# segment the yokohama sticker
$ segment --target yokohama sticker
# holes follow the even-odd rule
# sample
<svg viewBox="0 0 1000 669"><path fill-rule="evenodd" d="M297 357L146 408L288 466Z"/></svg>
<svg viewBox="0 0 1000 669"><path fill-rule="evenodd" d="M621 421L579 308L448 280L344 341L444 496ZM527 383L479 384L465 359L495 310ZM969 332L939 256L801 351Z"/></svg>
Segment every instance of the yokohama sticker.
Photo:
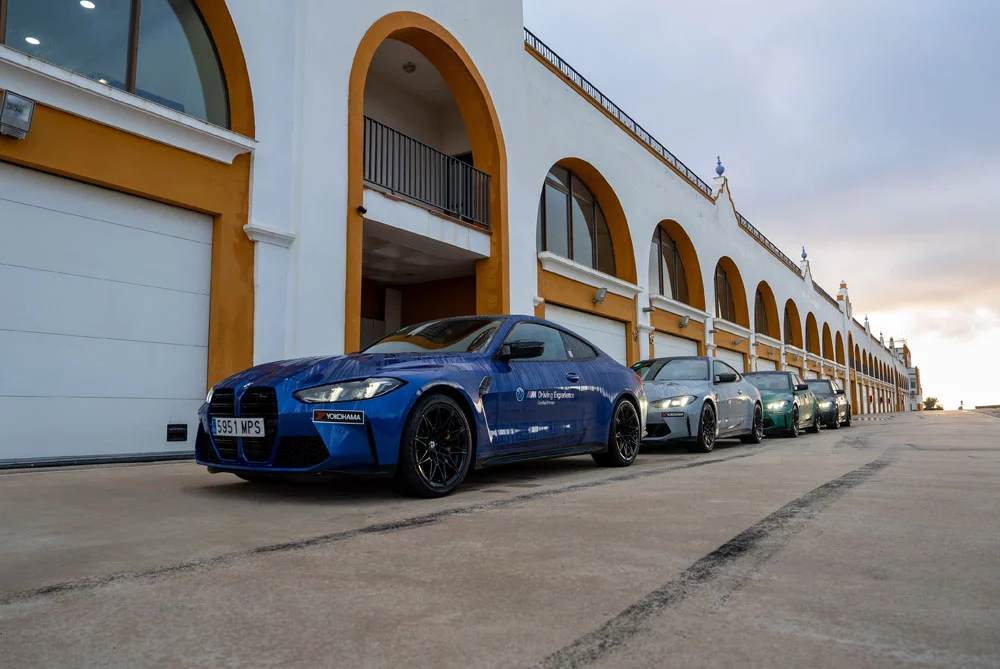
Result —
<svg viewBox="0 0 1000 669"><path fill-rule="evenodd" d="M361 425L365 423L364 411L340 410L314 410L313 415L313 422L344 424Z"/></svg>

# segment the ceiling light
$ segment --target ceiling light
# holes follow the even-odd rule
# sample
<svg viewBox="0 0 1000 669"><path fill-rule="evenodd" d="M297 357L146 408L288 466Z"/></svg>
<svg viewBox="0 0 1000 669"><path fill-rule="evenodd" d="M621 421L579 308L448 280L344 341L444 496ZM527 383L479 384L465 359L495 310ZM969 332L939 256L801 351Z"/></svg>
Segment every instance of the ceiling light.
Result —
<svg viewBox="0 0 1000 669"><path fill-rule="evenodd" d="M25 37L25 41L30 44L36 46L40 44L40 40L34 37Z"/></svg>
<svg viewBox="0 0 1000 669"><path fill-rule="evenodd" d="M411 74L416 70L416 66L412 61L408 61L401 67L406 73Z"/></svg>
<svg viewBox="0 0 1000 669"><path fill-rule="evenodd" d="M95 3L90 0L81 0L80 5L86 9L95 9L96 7Z"/></svg>

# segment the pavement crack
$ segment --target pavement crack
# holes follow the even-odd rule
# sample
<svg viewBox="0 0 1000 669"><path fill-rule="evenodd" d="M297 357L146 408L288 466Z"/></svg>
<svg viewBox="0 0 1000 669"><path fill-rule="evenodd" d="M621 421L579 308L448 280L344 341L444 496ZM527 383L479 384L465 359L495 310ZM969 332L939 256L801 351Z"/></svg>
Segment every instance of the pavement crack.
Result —
<svg viewBox="0 0 1000 669"><path fill-rule="evenodd" d="M778 552L810 521L850 490L870 480L894 460L886 453L877 459L826 483L790 502L696 561L676 578L666 583L619 613L597 629L579 638L544 658L536 667L547 668L581 667L594 664L650 628L652 619L681 602L697 594L710 594L705 586L726 579L730 581L719 601L725 602L728 594L743 587L752 572ZM739 563L743 558L750 559L749 569L741 569Z"/></svg>
<svg viewBox="0 0 1000 669"><path fill-rule="evenodd" d="M216 568L258 556L312 548L369 535L377 535L432 525L452 516L464 516L498 509L513 505L628 481L643 479L668 473L751 457L765 452L764 447L760 446L725 457L712 458L647 469L633 468L623 473L589 481L524 493L519 495L440 510L395 521L373 524L361 527L211 556L143 570L124 571L51 584L32 589L0 595L0 607L70 593L96 589L125 582L150 581L185 573Z"/></svg>

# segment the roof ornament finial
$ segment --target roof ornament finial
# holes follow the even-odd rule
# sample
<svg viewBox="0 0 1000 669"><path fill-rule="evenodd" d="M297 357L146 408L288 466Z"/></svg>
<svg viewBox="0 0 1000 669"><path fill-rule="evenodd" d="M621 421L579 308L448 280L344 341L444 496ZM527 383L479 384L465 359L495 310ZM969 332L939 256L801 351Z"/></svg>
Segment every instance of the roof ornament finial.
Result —
<svg viewBox="0 0 1000 669"><path fill-rule="evenodd" d="M808 255L804 246L803 245L802 250L801 257L804 262L807 259Z"/></svg>
<svg viewBox="0 0 1000 669"><path fill-rule="evenodd" d="M719 177L722 177L725 171L725 167L722 165L720 156L717 156L717 164L715 169L716 173Z"/></svg>

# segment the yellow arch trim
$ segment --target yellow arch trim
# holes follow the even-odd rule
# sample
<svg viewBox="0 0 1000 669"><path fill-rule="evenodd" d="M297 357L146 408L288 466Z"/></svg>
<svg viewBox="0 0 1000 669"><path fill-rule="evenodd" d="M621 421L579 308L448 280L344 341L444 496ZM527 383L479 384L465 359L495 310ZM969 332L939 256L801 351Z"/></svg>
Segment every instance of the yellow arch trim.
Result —
<svg viewBox="0 0 1000 669"><path fill-rule="evenodd" d="M728 279L733 293L736 312L736 323L747 328L751 328L748 310L745 285L741 274L735 262L729 256L724 256L718 261L716 271L719 265L725 270ZM715 285L716 270L713 274L713 294Z"/></svg>
<svg viewBox="0 0 1000 669"><path fill-rule="evenodd" d="M243 49L233 20L224 0L194 0L196 6L203 18L217 52L224 75L229 99L230 126L233 131L251 138L255 136L255 118L251 85Z"/></svg>
<svg viewBox="0 0 1000 669"><path fill-rule="evenodd" d="M777 339L781 339L781 324L779 320L776 301L773 291L766 281L760 281L755 292L754 319L756 322L756 294L758 291L763 299L763 304L769 327L763 334ZM756 331L757 325L755 321L752 328Z"/></svg>
<svg viewBox="0 0 1000 669"><path fill-rule="evenodd" d="M821 355L821 351L818 327L816 318L812 312L807 314L806 323L806 350L816 355Z"/></svg>

